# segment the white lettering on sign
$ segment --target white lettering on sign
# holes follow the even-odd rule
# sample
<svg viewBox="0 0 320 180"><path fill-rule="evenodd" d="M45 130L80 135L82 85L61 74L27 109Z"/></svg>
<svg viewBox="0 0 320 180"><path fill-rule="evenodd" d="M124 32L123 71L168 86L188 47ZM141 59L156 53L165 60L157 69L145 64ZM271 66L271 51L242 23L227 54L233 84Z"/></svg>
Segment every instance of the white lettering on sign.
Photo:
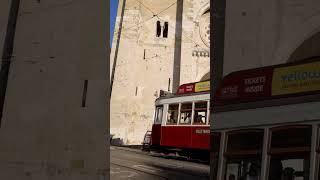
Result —
<svg viewBox="0 0 320 180"><path fill-rule="evenodd" d="M250 78L244 79L244 81L245 85L249 85L256 84L265 83L266 79L266 76L262 76L260 77Z"/></svg>
<svg viewBox="0 0 320 180"><path fill-rule="evenodd" d="M263 92L263 85L257 85L259 86L254 86L246 87L245 90L246 93L252 93Z"/></svg>
<svg viewBox="0 0 320 180"><path fill-rule="evenodd" d="M188 85L187 87L186 85L186 90L189 91L191 91L193 89L193 85Z"/></svg>
<svg viewBox="0 0 320 180"><path fill-rule="evenodd" d="M236 94L237 92L237 86L233 86L235 87L226 87L222 89L223 94L227 94L231 93L232 94Z"/></svg>
<svg viewBox="0 0 320 180"><path fill-rule="evenodd" d="M210 130L206 129L197 129L196 132L196 134L210 134Z"/></svg>

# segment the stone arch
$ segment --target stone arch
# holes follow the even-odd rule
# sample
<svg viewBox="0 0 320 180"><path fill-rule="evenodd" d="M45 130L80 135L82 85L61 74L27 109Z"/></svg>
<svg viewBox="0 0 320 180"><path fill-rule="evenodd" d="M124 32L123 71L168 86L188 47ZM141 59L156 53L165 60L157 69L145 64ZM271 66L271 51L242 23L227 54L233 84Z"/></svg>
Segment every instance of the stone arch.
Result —
<svg viewBox="0 0 320 180"><path fill-rule="evenodd" d="M199 80L200 81L205 81L210 80L210 72L208 72L203 75L202 76Z"/></svg>
<svg viewBox="0 0 320 180"><path fill-rule="evenodd" d="M194 16L194 20L195 22L199 22L200 19L203 14L209 10L210 10L210 2L209 1L204 5L202 6L196 14L196 16Z"/></svg>
<svg viewBox="0 0 320 180"><path fill-rule="evenodd" d="M287 62L294 62L303 60L308 58L315 57L320 57L320 31L319 31L306 40L298 46L290 56Z"/></svg>
<svg viewBox="0 0 320 180"><path fill-rule="evenodd" d="M276 52L275 52L272 64L279 64L286 63L290 61L290 59L295 52L304 42L312 37L317 33L320 32L320 25L319 21L320 17L320 13L319 15L315 15L311 18L307 19L304 23L299 26L295 27L296 28L293 34L290 34L290 36L283 37L282 42L277 48Z"/></svg>

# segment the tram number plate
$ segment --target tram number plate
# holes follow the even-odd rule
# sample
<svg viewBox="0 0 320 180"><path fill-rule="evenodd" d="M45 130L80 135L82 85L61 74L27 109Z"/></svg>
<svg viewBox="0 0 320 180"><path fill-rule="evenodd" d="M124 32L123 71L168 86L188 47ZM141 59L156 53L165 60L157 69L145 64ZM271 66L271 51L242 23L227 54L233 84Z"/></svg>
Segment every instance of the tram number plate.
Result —
<svg viewBox="0 0 320 180"><path fill-rule="evenodd" d="M197 129L196 132L196 134L210 134L210 130L202 129Z"/></svg>

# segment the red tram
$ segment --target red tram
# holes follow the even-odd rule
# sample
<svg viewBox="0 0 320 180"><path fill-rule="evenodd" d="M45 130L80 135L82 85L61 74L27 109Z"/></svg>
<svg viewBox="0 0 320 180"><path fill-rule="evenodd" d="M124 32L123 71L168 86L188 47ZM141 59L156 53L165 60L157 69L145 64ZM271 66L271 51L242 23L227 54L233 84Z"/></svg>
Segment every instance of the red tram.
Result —
<svg viewBox="0 0 320 180"><path fill-rule="evenodd" d="M155 108L154 121L150 138L150 150L155 150L167 154L171 152L179 153L179 155L188 157L209 160L210 138L210 124L209 119L210 111L209 113L210 101L210 81L205 81L203 82L192 83L181 85L176 94L166 95L157 99L155 102Z"/></svg>

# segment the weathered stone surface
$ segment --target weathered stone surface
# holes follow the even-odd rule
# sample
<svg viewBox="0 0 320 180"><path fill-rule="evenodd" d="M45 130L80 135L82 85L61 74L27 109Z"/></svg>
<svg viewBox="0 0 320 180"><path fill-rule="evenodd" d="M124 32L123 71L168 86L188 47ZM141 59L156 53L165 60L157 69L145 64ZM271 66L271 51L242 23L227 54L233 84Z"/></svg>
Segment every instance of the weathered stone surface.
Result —
<svg viewBox="0 0 320 180"><path fill-rule="evenodd" d="M146 131L151 129L153 120L154 102L160 90L172 90L174 52L176 36L175 34L177 5L175 0L167 0L163 1L153 0L142 0L140 5L136 0L127 0L124 15L123 25L119 48L111 101L111 127L110 132L122 140L124 144L141 144ZM210 71L209 64L209 48L202 38L209 35L205 30L200 31L199 26L207 29L209 19L201 17L210 7L209 0L196 1L194 0L184 0L183 13L182 24L181 70L180 77L180 84L197 81ZM117 39L117 33L119 29L119 25L122 6L122 1L119 2L118 14L110 59L111 69L113 64ZM156 24L159 19L162 26L164 26L164 22L168 22L168 38L156 37ZM158 18L152 15L164 11L158 15ZM200 36L201 31L204 35Z"/></svg>
<svg viewBox="0 0 320 180"><path fill-rule="evenodd" d="M103 179L107 171L106 166L108 150L106 145L109 141L106 133L107 123L107 90L106 29L106 18L105 13L106 1L52 1L21 1L17 25L13 56L9 77L3 117L0 130L0 179L15 180L66 180ZM0 32L1 52L8 18L9 1L0 1ZM82 108L82 97L84 80L88 80L88 86L86 106Z"/></svg>

